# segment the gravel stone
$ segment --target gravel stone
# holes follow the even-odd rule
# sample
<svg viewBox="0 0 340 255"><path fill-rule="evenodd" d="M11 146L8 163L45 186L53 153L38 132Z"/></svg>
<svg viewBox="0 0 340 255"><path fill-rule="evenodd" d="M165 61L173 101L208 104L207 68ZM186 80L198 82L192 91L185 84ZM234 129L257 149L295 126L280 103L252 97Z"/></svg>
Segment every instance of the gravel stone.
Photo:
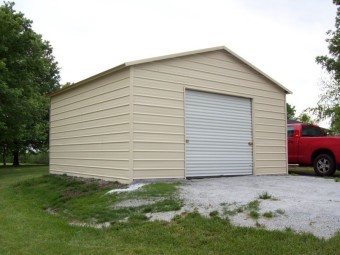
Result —
<svg viewBox="0 0 340 255"><path fill-rule="evenodd" d="M314 177L298 176L245 176L243 177L227 177L217 178L195 179L186 181L186 185L179 186L180 196L184 201L184 206L181 210L174 212L167 212L147 215L152 220L165 220L169 221L175 216L187 212L191 212L195 210L205 216L209 216L210 212L217 210L222 218L226 208L231 209L246 205L250 202L256 200L260 200L260 215L266 212L270 211L274 213L274 218L267 218L262 216L258 219L252 219L246 211L231 216L227 216L234 225L256 227L256 221L266 229L273 230L284 230L288 228L300 233L305 232L311 233L317 237L326 239L330 238L340 231L340 183L330 179ZM266 191L273 199L259 199L259 196ZM275 213L276 210L284 211L284 214Z"/></svg>

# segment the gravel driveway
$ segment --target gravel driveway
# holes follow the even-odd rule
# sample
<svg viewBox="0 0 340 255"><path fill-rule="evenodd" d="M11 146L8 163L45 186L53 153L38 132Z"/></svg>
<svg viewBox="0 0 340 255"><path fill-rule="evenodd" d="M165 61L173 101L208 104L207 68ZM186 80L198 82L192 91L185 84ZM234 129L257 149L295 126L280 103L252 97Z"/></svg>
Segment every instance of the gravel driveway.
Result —
<svg viewBox="0 0 340 255"><path fill-rule="evenodd" d="M327 179L314 177L296 176L246 176L244 177L231 177L198 179L186 181L184 185L180 187L180 196L184 199L185 206L178 212L159 213L150 215L152 220L171 220L175 215L196 210L197 210L203 215L208 215L213 211L218 211L220 216L229 217L232 223L236 225L262 227L270 230L275 229L284 230L289 228L298 232L309 232L318 237L325 238L329 238L336 234L340 229L340 182L335 182L334 179ZM259 200L258 218L251 217L247 205L254 200ZM269 199L259 199L260 195L265 193L272 197ZM267 212L271 218L262 215Z"/></svg>

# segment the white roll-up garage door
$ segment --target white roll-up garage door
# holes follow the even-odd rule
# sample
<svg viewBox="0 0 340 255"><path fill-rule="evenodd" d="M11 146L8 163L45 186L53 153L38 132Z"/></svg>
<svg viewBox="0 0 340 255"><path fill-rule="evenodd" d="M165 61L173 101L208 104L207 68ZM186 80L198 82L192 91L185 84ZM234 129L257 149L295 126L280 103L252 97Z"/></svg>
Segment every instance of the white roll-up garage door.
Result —
<svg viewBox="0 0 340 255"><path fill-rule="evenodd" d="M252 174L253 163L252 154L252 125L251 100L246 98L237 97L191 90L186 90L186 97L185 113L186 123L186 177L212 176L235 175L248 175Z"/></svg>

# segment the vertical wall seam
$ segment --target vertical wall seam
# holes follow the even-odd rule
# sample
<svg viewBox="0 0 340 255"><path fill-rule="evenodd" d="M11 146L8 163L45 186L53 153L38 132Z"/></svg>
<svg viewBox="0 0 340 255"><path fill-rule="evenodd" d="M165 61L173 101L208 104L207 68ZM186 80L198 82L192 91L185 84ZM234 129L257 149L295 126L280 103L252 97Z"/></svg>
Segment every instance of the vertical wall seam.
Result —
<svg viewBox="0 0 340 255"><path fill-rule="evenodd" d="M252 154L253 158L252 159L253 175L257 175L256 162L256 145L255 132L256 128L255 113L255 106L254 108L255 103L255 99L253 98L251 98L251 107L252 115L251 113L252 121L252 144L253 142L252 149Z"/></svg>
<svg viewBox="0 0 340 255"><path fill-rule="evenodd" d="M49 139L48 143L49 141L48 157L49 161L48 160L49 164L49 173L51 173L50 155L51 147L51 113L52 109L51 107L52 103L52 99L50 96L49 101L49 137L48 141Z"/></svg>
<svg viewBox="0 0 340 255"><path fill-rule="evenodd" d="M130 75L129 80L130 78L129 87L129 106L130 110L129 117L129 125L130 129L129 131L130 135L129 140L129 179L130 183L133 182L134 159L134 68L135 67L131 66L129 72Z"/></svg>
<svg viewBox="0 0 340 255"><path fill-rule="evenodd" d="M287 102L286 93L284 96L284 104L285 120L285 142L286 146L285 146L286 162L286 173L288 176L288 169L289 171L288 166L288 145L287 128Z"/></svg>
<svg viewBox="0 0 340 255"><path fill-rule="evenodd" d="M187 159L186 161L187 153L187 144L186 142L188 138L187 137L186 117L186 86L183 86L183 105L184 115L183 113L184 123L183 121L184 125L184 174L183 172L184 177L182 178L186 179L187 175Z"/></svg>

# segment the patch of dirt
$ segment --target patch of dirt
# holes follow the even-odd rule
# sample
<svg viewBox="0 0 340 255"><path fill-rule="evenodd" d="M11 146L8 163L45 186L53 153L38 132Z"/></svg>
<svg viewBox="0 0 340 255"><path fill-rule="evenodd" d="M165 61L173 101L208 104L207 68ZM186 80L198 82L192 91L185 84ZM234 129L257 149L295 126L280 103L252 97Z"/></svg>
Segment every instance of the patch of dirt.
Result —
<svg viewBox="0 0 340 255"><path fill-rule="evenodd" d="M54 215L58 215L58 213L56 209L52 208L47 208L46 211L48 214Z"/></svg>
<svg viewBox="0 0 340 255"><path fill-rule="evenodd" d="M70 222L69 224L72 226L87 227L99 229L109 228L111 225L111 223L110 222L106 222L97 224L86 223L82 222Z"/></svg>
<svg viewBox="0 0 340 255"><path fill-rule="evenodd" d="M70 190L71 191L67 191L63 192L63 196L66 197L78 197L88 194L88 192L86 192Z"/></svg>
<svg viewBox="0 0 340 255"><path fill-rule="evenodd" d="M116 207L137 207L145 205L149 205L153 204L162 200L164 200L164 198L156 198L152 199L132 199L119 202L113 205Z"/></svg>
<svg viewBox="0 0 340 255"><path fill-rule="evenodd" d="M117 189L113 189L107 192L106 194L120 193L125 192L131 192L137 190L145 185L146 184L140 183L138 184L132 184L127 187Z"/></svg>
<svg viewBox="0 0 340 255"><path fill-rule="evenodd" d="M175 217L179 215L183 215L187 214L187 211L183 210L179 210L181 211L173 211L163 212L151 213L147 213L146 216L152 221L165 221L169 222L175 218Z"/></svg>
<svg viewBox="0 0 340 255"><path fill-rule="evenodd" d="M72 176L64 175L60 175L66 178L71 180L75 180L82 183L87 184L93 184L101 188L102 189L114 189L123 188L127 186L126 184L122 184L118 182L107 181L99 179L91 178L87 178Z"/></svg>

